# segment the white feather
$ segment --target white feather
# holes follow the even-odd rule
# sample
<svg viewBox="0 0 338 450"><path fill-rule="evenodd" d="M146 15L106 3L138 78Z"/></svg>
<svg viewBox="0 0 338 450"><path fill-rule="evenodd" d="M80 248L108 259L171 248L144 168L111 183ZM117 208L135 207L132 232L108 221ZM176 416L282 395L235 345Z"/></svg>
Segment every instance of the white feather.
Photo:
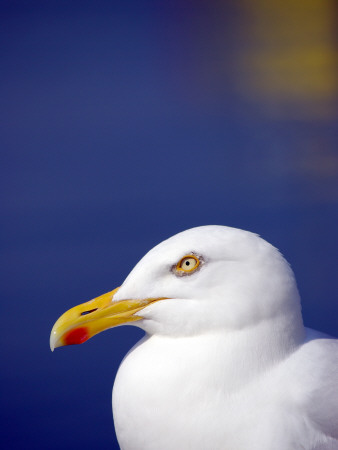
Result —
<svg viewBox="0 0 338 450"><path fill-rule="evenodd" d="M150 305L142 311L143 320L134 323L146 331L146 336L126 356L119 369L113 391L113 413L118 440L123 450L278 450L299 449L338 450L338 400L337 395L338 343L328 337L304 328L302 320L299 296L293 273L288 264L275 248L254 234L245 231L219 226L206 226L185 231L156 246L137 264L113 299L169 297ZM183 256L192 252L202 257L204 262L200 270L185 277L177 277L171 269Z"/></svg>

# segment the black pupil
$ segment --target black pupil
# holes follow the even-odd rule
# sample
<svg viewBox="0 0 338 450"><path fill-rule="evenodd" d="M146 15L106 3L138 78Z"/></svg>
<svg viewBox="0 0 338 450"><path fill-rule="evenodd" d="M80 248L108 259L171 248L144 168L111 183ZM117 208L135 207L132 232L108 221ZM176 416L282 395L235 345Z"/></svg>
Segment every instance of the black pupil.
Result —
<svg viewBox="0 0 338 450"><path fill-rule="evenodd" d="M186 261L186 265L189 266L190 265L190 261Z"/></svg>

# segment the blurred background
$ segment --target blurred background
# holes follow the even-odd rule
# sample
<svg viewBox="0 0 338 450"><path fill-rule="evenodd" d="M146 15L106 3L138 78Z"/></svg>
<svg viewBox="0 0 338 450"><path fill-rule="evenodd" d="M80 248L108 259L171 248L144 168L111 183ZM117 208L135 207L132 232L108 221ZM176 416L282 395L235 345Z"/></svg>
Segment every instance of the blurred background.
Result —
<svg viewBox="0 0 338 450"><path fill-rule="evenodd" d="M78 449L85 450L118 448L111 413L111 389L120 360L143 333L135 327L122 327L105 332L83 345L49 351L49 334L55 320L68 308L119 286L137 261L154 245L183 229L206 224L224 224L256 232L281 250L295 271L302 299L305 325L337 336L338 176L337 44L338 4L333 0L309 0L300 3L289 0L128 1L0 0L1 67L1 225L2 229L1 364L1 449Z"/></svg>

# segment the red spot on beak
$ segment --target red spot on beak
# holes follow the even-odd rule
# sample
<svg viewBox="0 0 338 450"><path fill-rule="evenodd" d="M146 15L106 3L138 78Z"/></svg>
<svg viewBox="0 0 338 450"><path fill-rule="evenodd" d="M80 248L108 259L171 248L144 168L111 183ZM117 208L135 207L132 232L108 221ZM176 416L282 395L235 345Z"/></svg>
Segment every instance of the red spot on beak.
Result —
<svg viewBox="0 0 338 450"><path fill-rule="evenodd" d="M86 327L78 327L80 328L73 329L66 333L63 339L64 341L64 345L68 345L81 344L90 338L89 337L88 328Z"/></svg>

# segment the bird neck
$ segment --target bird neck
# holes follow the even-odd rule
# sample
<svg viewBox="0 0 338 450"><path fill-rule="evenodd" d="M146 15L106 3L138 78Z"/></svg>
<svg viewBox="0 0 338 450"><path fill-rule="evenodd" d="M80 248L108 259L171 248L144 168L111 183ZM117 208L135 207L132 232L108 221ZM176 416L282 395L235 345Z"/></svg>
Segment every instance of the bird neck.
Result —
<svg viewBox="0 0 338 450"><path fill-rule="evenodd" d="M303 324L301 315L296 314L290 321L290 317L284 318L278 317L265 321L260 322L251 327L247 327L241 330L237 330L228 334L225 338L223 348L225 359L227 362L227 371L230 380L234 383L240 385L255 376L263 373L270 369L273 365L277 364L287 358L304 342L305 336L305 330Z"/></svg>
<svg viewBox="0 0 338 450"><path fill-rule="evenodd" d="M168 367L178 375L178 379L189 379L190 384L196 384L196 389L201 385L209 385L211 379L215 381L213 385L231 393L242 388L249 383L256 377L264 376L272 367L287 358L304 342L305 332L301 316L296 314L292 321L289 317L284 319L280 317L273 319L262 321L252 326L237 330L227 331L216 331L205 334L173 338L169 336L154 335L146 337L140 346L151 347L152 367Z"/></svg>

